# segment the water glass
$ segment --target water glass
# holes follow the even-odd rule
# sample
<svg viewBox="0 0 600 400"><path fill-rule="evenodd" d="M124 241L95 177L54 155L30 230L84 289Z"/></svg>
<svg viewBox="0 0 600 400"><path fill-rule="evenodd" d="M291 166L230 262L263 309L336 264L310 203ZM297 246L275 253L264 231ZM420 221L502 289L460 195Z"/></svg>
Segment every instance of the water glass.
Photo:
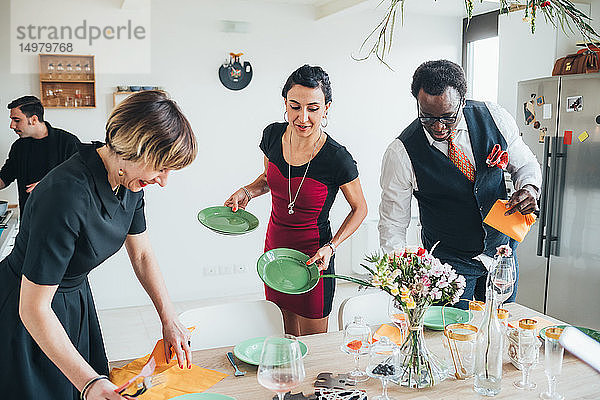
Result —
<svg viewBox="0 0 600 400"><path fill-rule="evenodd" d="M540 393L540 398L546 400L563 400L565 397L556 392L557 378L561 374L564 349L559 343L559 339L562 332L561 328L553 327L555 328L547 328L545 332L545 351L544 349L545 356L544 365L545 373L548 379L548 391Z"/></svg>
<svg viewBox="0 0 600 400"><path fill-rule="evenodd" d="M502 257L492 272L492 281L494 290L497 294L497 298L500 306L513 294L516 278L516 267L513 257Z"/></svg>
<svg viewBox="0 0 600 400"><path fill-rule="evenodd" d="M257 375L258 383L269 390L276 392L279 400L283 400L285 393L300 385L304 379L306 375L299 343L296 337L291 335L275 335L267 338L263 344Z"/></svg>
<svg viewBox="0 0 600 400"><path fill-rule="evenodd" d="M518 336L518 345L519 361L522 367L522 380L514 382L514 386L520 389L527 390L534 390L538 385L530 381L530 371L537 359L538 354L539 344L535 331L537 324L536 320L526 318L519 321Z"/></svg>
<svg viewBox="0 0 600 400"><path fill-rule="evenodd" d="M341 350L346 353L354 356L354 369L348 373L348 380L354 383L364 382L369 379L369 376L359 368L359 359L360 355L364 355L369 353L369 349L372 338L372 333L370 328L364 323L363 318L359 316L355 316L354 321L347 324L344 330L344 338L341 346Z"/></svg>
<svg viewBox="0 0 600 400"><path fill-rule="evenodd" d="M390 400L387 391L387 385L390 380L396 380L400 377L401 373L400 348L390 341L388 337L385 336L371 346L369 353L369 363L367 367L367 374L371 377L380 379L382 383L382 394L371 400Z"/></svg>
<svg viewBox="0 0 600 400"><path fill-rule="evenodd" d="M389 302L388 307L388 315L390 319L399 330L402 338L406 338L408 334L409 327L408 326L408 317L402 308L398 303L396 299L392 297Z"/></svg>
<svg viewBox="0 0 600 400"><path fill-rule="evenodd" d="M485 303L481 301L469 301L469 324L474 326L478 328L481 324L483 319L485 306Z"/></svg>

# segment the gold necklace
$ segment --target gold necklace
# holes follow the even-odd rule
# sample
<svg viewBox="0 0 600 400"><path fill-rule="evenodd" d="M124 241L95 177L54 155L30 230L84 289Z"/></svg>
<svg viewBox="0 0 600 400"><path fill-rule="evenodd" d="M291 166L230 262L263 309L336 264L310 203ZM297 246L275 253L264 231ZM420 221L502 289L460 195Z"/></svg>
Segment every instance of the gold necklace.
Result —
<svg viewBox="0 0 600 400"><path fill-rule="evenodd" d="M305 179L311 162L315 151L318 144L322 135L322 130L320 130L319 136L313 147L310 158L303 176L294 198L292 200L291 187L291 165L292 164L288 163L288 193L289 197L288 212L290 215L294 213L293 207L297 198L302 185ZM291 141L292 133L290 129L289 142L289 160L291 163L292 157L292 145Z"/></svg>

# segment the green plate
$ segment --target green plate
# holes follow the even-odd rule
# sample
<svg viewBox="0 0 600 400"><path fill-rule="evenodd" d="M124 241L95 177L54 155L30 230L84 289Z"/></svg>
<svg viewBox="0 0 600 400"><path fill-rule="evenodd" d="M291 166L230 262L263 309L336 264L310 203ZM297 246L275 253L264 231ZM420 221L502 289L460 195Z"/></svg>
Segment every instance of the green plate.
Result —
<svg viewBox="0 0 600 400"><path fill-rule="evenodd" d="M252 214L247 211L240 209L234 213L230 207L220 206L206 208L199 212L198 219L200 223L217 233L233 235L241 235L253 231L258 227L259 223L258 219Z"/></svg>
<svg viewBox="0 0 600 400"><path fill-rule="evenodd" d="M212 393L190 393L192 394L187 394L171 398L171 400L236 400L235 398L228 396L220 394Z"/></svg>
<svg viewBox="0 0 600 400"><path fill-rule="evenodd" d="M588 328L580 327L575 327L587 335L599 342L600 342L600 333L599 331ZM540 328L539 336L544 342L545 338L545 330L551 327L546 327L541 329ZM555 325L554 327L561 328L563 329L570 325Z"/></svg>
<svg viewBox="0 0 600 400"><path fill-rule="evenodd" d="M306 261L310 258L300 251L284 248L277 248L266 252L258 259L257 266L257 270L261 279L266 285L275 290L285 294L300 294L308 292L317 285L319 278L319 271L316 264L306 265Z"/></svg>
<svg viewBox="0 0 600 400"><path fill-rule="evenodd" d="M259 337L250 339L244 341L235 346L233 351L236 357L240 360L248 364L255 365L259 365L263 344L266 338L267 337ZM306 345L302 342L298 340L302 357L306 356L308 349Z"/></svg>
<svg viewBox="0 0 600 400"><path fill-rule="evenodd" d="M424 326L432 330L444 330L444 319L442 319L442 306L431 306L426 312L424 316ZM467 311L451 307L444 307L444 316L446 325L454 323L468 323L469 319L469 315Z"/></svg>

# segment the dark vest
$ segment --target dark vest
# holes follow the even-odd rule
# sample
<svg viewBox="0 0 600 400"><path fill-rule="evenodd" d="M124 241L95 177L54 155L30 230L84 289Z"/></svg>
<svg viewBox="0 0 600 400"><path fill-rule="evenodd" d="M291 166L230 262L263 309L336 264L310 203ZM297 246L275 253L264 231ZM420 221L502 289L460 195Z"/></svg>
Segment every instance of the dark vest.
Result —
<svg viewBox="0 0 600 400"><path fill-rule="evenodd" d="M428 250L439 240L435 253L436 257L443 258L447 256L471 258L482 253L493 257L498 246L509 243L509 237L482 222L496 200L508 198L502 170L495 167L491 168L486 165L485 160L495 144L500 144L503 150L507 149L507 144L484 103L467 100L463 111L468 130L475 161L476 174L474 183L470 181L452 162L447 156L428 143L424 129L418 119L411 123L398 138L402 141L411 160L417 182L418 190L413 193L418 201L422 231L422 242Z"/></svg>

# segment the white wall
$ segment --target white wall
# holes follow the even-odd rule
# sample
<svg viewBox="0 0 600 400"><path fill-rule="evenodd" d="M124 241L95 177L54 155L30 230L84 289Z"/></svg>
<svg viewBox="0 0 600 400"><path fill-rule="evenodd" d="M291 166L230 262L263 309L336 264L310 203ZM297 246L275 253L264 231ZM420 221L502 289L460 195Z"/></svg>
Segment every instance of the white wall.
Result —
<svg viewBox="0 0 600 400"><path fill-rule="evenodd" d="M357 62L352 59L365 36L379 21L383 10L351 9L315 22L312 7L256 1L208 1L180 0L170 2L154 0L152 4L152 62L150 74L102 74L97 76L97 108L93 110L46 110L47 119L54 125L72 131L85 141L102 139L105 120L112 106L112 92L116 85L137 83L164 86L180 105L190 120L200 143L200 151L195 162L186 169L172 173L167 189L150 187L146 189L148 231L172 297L175 301L263 291L253 267L263 248L265 231L270 209L270 196L254 199L249 208L262 222L258 230L246 236L228 237L214 234L197 223L196 213L204 207L222 204L231 192L254 179L262 169L262 155L258 147L262 130L269 122L282 120L283 106L280 90L287 76L302 63L322 65L330 75L333 87L333 102L327 132L346 146L358 162L361 180L369 208L369 219L376 219L380 193L378 182L382 154L389 143L416 116L415 105L409 91L413 71L422 62L429 59L447 58L460 63L461 17L405 15L405 26L397 25L393 51L389 59L394 72L374 61ZM149 300L135 279L123 249L91 274L97 306L103 308L147 304ZM0 104L4 105L14 98L31 93L39 95L37 75L9 74L9 40L4 32L0 44L0 52L5 55L0 62ZM254 79L247 88L239 92L228 91L218 81L217 68L230 51L243 51L254 67ZM249 22L249 32L245 34L220 32L220 20L236 20ZM332 211L332 225L336 230L349 209L340 195ZM4 159L15 136L9 129L7 112L5 135L0 135L0 158ZM207 266L220 266L228 272L234 265L243 267L243 273L205 277ZM350 271L348 245L337 260L339 269ZM14 185L0 195L16 201ZM0 24L9 26L8 13L1 13ZM52 1L52 7L61 8L67 0ZM7 9L9 0L1 0L1 8ZM112 0L105 6L114 7Z"/></svg>

